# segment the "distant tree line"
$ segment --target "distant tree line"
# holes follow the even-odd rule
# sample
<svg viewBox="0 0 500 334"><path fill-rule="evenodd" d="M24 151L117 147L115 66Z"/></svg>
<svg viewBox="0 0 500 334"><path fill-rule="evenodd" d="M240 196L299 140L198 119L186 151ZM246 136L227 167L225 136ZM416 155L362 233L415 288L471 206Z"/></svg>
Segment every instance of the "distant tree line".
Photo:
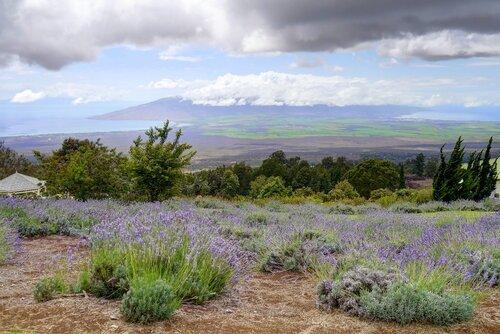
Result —
<svg viewBox="0 0 500 334"><path fill-rule="evenodd" d="M273 153L263 161L261 165L254 168L242 162L229 166L222 166L193 173L187 174L183 188L183 194L188 196L207 195L230 198L238 195L256 198L294 195L305 196L317 193L328 194L335 190L335 186L343 180L353 187L357 194L369 198L371 191L382 188L394 190L400 186L400 176L396 165L389 161L375 158L365 160L357 164L342 157L335 158L330 156L323 158L320 163L314 164L295 156L288 158L282 150Z"/></svg>

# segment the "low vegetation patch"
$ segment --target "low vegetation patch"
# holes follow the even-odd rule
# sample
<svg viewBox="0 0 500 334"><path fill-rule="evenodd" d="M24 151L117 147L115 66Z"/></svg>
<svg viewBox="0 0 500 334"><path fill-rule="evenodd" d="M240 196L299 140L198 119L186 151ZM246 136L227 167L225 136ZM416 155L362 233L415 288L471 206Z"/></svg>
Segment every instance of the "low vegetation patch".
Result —
<svg viewBox="0 0 500 334"><path fill-rule="evenodd" d="M229 202L211 198L208 206L186 199L152 203L123 203L111 201L43 201L9 200L8 207L14 210L16 218L23 211L26 218L53 217L54 212L61 212L57 219L84 235L91 252L76 282L52 278L41 281L33 292L37 300L43 301L70 293L87 293L102 298L121 299L124 320L146 323L169 318L182 303L202 304L220 295L234 282L256 268L263 272L292 271L310 274L322 280L318 290L318 306L324 310L338 308L356 316L400 323L423 322L441 325L463 321L471 317L476 302L487 288L497 288L500 259L497 243L500 217L497 212L444 210L440 208L470 208L470 205L432 203L438 212L411 213L370 203L363 205L339 204L332 206L317 203L285 204L273 201L260 205L250 202ZM14 232L12 221L3 219L5 225ZM80 222L94 222L89 225Z"/></svg>

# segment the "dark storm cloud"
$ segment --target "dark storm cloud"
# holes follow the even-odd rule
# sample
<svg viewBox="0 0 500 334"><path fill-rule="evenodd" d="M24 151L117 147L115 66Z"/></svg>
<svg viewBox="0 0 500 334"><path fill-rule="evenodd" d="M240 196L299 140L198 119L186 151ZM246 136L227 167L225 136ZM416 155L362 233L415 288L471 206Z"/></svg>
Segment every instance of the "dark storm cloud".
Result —
<svg viewBox="0 0 500 334"><path fill-rule="evenodd" d="M430 60L482 56L497 56L500 48L485 44L499 41L500 31L500 0L316 0L226 0L187 0L179 1L145 0L133 2L108 1L46 0L31 1L25 0L0 0L0 62L16 57L27 63L35 63L50 69L57 69L72 62L93 60L102 48L122 44L142 47L180 44L199 43L238 53L262 52L327 51L350 48L371 47L380 41L379 52L383 55L398 57L417 57ZM442 47L433 42L437 38L446 42Z"/></svg>

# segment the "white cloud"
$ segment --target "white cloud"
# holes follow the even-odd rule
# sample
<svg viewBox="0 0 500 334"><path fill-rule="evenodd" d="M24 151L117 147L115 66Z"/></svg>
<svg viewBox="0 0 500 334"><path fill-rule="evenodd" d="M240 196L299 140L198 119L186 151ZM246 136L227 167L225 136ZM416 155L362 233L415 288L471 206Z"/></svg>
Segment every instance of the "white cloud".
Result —
<svg viewBox="0 0 500 334"><path fill-rule="evenodd" d="M290 64L291 69L292 68L313 68L322 67L326 65L325 61L323 59L319 58L300 58Z"/></svg>
<svg viewBox="0 0 500 334"><path fill-rule="evenodd" d="M29 89L27 89L14 95L11 100L12 103L28 103L36 101L41 99L45 97L45 93L43 92L34 92Z"/></svg>
<svg viewBox="0 0 500 334"><path fill-rule="evenodd" d="M335 72L342 72L344 71L344 67L336 65L334 66L327 67L332 71Z"/></svg>
<svg viewBox="0 0 500 334"><path fill-rule="evenodd" d="M486 34L466 33L462 31L451 30L447 30L418 36L408 35L404 38L400 39L388 39L381 42L379 48L379 53L384 56L407 59L412 58L420 58L433 61L460 58L464 58L492 56L500 56L500 34Z"/></svg>
<svg viewBox="0 0 500 334"><path fill-rule="evenodd" d="M166 61L172 61L191 62L197 62L201 60L201 58L200 57L186 56L176 56L170 55L160 54L160 59Z"/></svg>
<svg viewBox="0 0 500 334"><path fill-rule="evenodd" d="M70 83L59 83L46 87L38 92L34 92L30 88L16 94L10 101L14 103L27 103L32 102L49 97L71 98L74 105L87 104L85 103L116 100L122 98L124 93L112 87L108 87Z"/></svg>
<svg viewBox="0 0 500 334"><path fill-rule="evenodd" d="M186 83L182 80L174 80L169 78L165 78L155 82L150 82L147 86L147 88L158 89L170 89L181 88L186 86Z"/></svg>
<svg viewBox="0 0 500 334"><path fill-rule="evenodd" d="M182 55L181 53L184 49L184 46L173 45L171 46L170 46L165 50L159 53L159 57L161 60L168 61L194 62L198 62L202 59L199 57Z"/></svg>
<svg viewBox="0 0 500 334"><path fill-rule="evenodd" d="M402 105L431 106L449 104L473 105L478 103L486 105L491 104L500 104L500 97L495 90L484 91L479 95L473 92L465 93L460 89L476 88L479 83L484 83L485 78L473 78L458 81L448 78L408 78L385 80L372 80L360 77L328 76L282 73L269 71L258 74L242 75L226 74L209 81L183 81L181 91L175 93L198 104L217 105L239 105L243 104L262 105L310 105L321 104L342 106L347 105ZM164 82L164 87L160 84L150 84L151 87L158 88L180 87L175 80L167 79L158 82Z"/></svg>

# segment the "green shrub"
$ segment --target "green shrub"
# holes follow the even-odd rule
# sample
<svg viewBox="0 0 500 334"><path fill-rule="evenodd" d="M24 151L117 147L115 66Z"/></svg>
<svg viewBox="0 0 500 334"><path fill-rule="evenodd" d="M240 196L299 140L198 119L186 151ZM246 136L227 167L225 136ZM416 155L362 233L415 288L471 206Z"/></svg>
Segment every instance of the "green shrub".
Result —
<svg viewBox="0 0 500 334"><path fill-rule="evenodd" d="M376 200L376 203L381 206L386 208L398 202L398 198L394 195L389 195L391 196L384 196Z"/></svg>
<svg viewBox="0 0 500 334"><path fill-rule="evenodd" d="M370 199L373 200L379 199L382 197L388 196L392 196L394 192L389 189L385 188L380 188L382 189L378 189L371 191L370 195Z"/></svg>
<svg viewBox="0 0 500 334"><path fill-rule="evenodd" d="M388 289L385 293L376 290L366 293L361 296L360 303L367 316L377 320L392 321L402 324L407 324L412 322L429 323L439 325L447 325L464 321L469 320L472 316L474 309L474 304L473 299L467 296L446 294L447 293L438 294L419 289L411 285L397 284Z"/></svg>
<svg viewBox="0 0 500 334"><path fill-rule="evenodd" d="M171 287L163 279L158 279L152 282L145 280L138 280L134 282L131 288L123 298L121 307L121 311L124 317L127 321L140 323L144 324L167 319L179 308L181 304L180 300L176 297Z"/></svg>
<svg viewBox="0 0 500 334"><path fill-rule="evenodd" d="M33 292L35 301L40 302L45 302L50 300L54 298L57 293L64 293L68 291L68 286L60 276L56 276L52 277L46 277L42 279L38 282L36 284Z"/></svg>
<svg viewBox="0 0 500 334"><path fill-rule="evenodd" d="M431 188L425 188L421 189L412 191L410 197L410 201L419 204L421 204L429 202L433 200L433 189Z"/></svg>
<svg viewBox="0 0 500 334"><path fill-rule="evenodd" d="M251 182L250 187L250 197L261 199L261 198L280 197L287 196L291 194L291 189L285 186L284 182L282 178L278 176L274 176L266 177L261 175Z"/></svg>
<svg viewBox="0 0 500 334"><path fill-rule="evenodd" d="M354 188L347 180L343 180L335 185L335 186L328 194L330 200L332 201L336 201L350 199L354 199L359 198L359 194L358 193Z"/></svg>

